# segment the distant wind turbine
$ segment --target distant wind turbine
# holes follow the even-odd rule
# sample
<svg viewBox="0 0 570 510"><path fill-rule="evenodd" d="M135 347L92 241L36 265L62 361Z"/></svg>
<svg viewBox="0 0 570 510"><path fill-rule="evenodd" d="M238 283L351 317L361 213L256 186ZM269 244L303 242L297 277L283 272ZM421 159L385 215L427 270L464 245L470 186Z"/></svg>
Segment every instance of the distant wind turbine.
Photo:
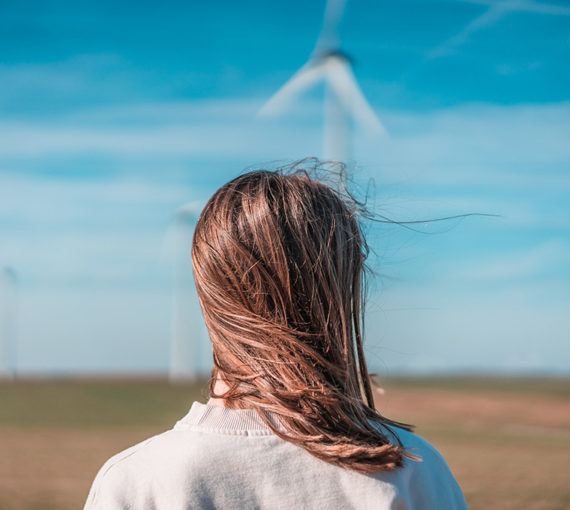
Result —
<svg viewBox="0 0 570 510"><path fill-rule="evenodd" d="M173 284L170 362L169 374L171 381L193 379L199 375L200 370L199 363L205 328L193 280L191 260L191 245L192 235L196 225L200 210L198 204L191 203L181 207L177 210L173 224L170 229L170 249L173 266Z"/></svg>
<svg viewBox="0 0 570 510"><path fill-rule="evenodd" d="M340 49L340 40L338 28L344 10L345 0L329 0L326 7L323 25L320 36L309 60L259 111L258 115L262 117L276 116L286 111L291 102L300 94L319 82L324 80L325 88L325 124L323 151L325 159L347 163L352 155L352 120L355 120L369 132L376 134L385 133L385 129L363 95L353 73L351 58Z"/></svg>
<svg viewBox="0 0 570 510"><path fill-rule="evenodd" d="M0 270L0 378L13 378L16 374L16 326L17 304L17 287L18 281L16 273L11 267L5 267Z"/></svg>

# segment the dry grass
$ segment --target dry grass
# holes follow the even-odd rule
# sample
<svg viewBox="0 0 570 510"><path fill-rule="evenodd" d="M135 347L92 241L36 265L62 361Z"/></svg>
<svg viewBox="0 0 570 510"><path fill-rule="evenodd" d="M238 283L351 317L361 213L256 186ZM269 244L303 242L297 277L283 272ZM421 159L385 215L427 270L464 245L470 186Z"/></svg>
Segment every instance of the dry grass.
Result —
<svg viewBox="0 0 570 510"><path fill-rule="evenodd" d="M378 396L377 405L390 417L417 424L417 432L441 450L463 488L472 509L521 510L570 509L570 492L567 473L570 456L570 380L534 380L402 379L385 382L386 393ZM162 381L116 382L48 382L0 384L0 510L64 510L81 508L96 471L109 456L149 436L167 429L186 412L193 400L205 401L205 385L171 386Z"/></svg>

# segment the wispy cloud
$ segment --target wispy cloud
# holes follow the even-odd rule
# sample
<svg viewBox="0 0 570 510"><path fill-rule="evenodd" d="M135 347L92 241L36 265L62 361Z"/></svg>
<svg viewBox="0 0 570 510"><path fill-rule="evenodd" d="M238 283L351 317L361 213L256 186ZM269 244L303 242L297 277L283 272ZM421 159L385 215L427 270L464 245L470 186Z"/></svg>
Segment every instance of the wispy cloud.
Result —
<svg viewBox="0 0 570 510"><path fill-rule="evenodd" d="M560 239L552 239L537 245L515 250L505 251L499 254L491 255L478 254L476 259L468 260L460 265L453 266L447 261L446 266L446 278L452 281L475 282L485 285L516 280L520 281L550 273L557 274L561 271L568 270L567 264L570 259L570 244Z"/></svg>
<svg viewBox="0 0 570 510"><path fill-rule="evenodd" d="M476 104L419 113L397 112L386 112L383 117L392 137L373 145L360 138L357 142L361 163L370 168L376 168L384 181L407 186L445 186L461 187L467 185L495 187L500 186L505 190L568 190L570 183L566 170L570 160L570 146L567 142L570 131L570 102L545 105L520 105L504 106Z"/></svg>
<svg viewBox="0 0 570 510"><path fill-rule="evenodd" d="M570 16L570 7L546 3L535 0L464 0L470 3L482 4L488 6L486 10L467 24L464 28L435 48L428 52L427 57L429 60L440 58L452 54L462 45L475 33L495 24L507 15L515 13L530 13L560 16Z"/></svg>
<svg viewBox="0 0 570 510"><path fill-rule="evenodd" d="M489 281L476 288L462 280L456 285L447 278L427 284L423 282L406 282L388 290L374 298L375 309L368 307L367 329L367 350L370 355L369 362L377 369L391 371L435 371L449 369L494 370L520 372L546 369L566 374L570 365L570 350L568 346L569 311L568 306L570 296L567 281L518 281L505 285L491 285Z"/></svg>
<svg viewBox="0 0 570 510"><path fill-rule="evenodd" d="M126 176L106 180L48 179L41 176L4 175L0 174L0 264L13 266L21 273L23 282L33 286L57 288L70 286L125 287L148 285L162 287L167 282L159 275L169 263L162 257L161 246L165 231L173 219L174 211L186 202L201 197L201 191L168 182L157 183Z"/></svg>
<svg viewBox="0 0 570 510"><path fill-rule="evenodd" d="M197 156L216 156L220 158L244 158L254 159L275 157L277 152L314 153L315 145L309 145L316 135L310 136L311 125L293 129L287 121L268 123L255 120L255 113L262 101L254 99L220 99L216 100L142 104L129 107L107 108L97 112L85 111L47 121L39 120L17 120L0 122L0 158L30 158L53 155L102 154L125 158L149 155L168 157ZM287 143L277 143L286 139Z"/></svg>
<svg viewBox="0 0 570 510"><path fill-rule="evenodd" d="M40 158L105 157L115 161L183 161L187 157L252 162L320 154L321 148L321 127L316 103L303 104L301 117L293 115L273 123L254 120L254 114L263 98L242 100L238 99L141 104L93 113L88 110L47 122L39 120L0 121L0 162L14 166ZM373 140L356 132L355 158L363 164L380 168L384 176L404 179L412 174L416 182L499 182L504 179L516 186L565 186L568 182L564 173L557 171L570 163L570 147L567 141L570 130L570 103L501 106L486 104L474 104L423 112L385 111L381 113L392 136L382 140Z"/></svg>

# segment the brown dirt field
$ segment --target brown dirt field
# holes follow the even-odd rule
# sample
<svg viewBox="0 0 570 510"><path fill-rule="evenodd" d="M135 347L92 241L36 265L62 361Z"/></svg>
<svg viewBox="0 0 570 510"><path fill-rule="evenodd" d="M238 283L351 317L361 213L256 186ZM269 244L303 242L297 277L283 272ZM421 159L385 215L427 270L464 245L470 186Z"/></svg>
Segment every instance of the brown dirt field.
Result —
<svg viewBox="0 0 570 510"><path fill-rule="evenodd" d="M463 489L471 509L524 510L570 509L570 479L567 474L570 457L570 402L565 398L536 395L515 394L506 392L469 393L438 390L395 389L374 397L384 415L418 425L416 432L429 440L443 453Z"/></svg>
<svg viewBox="0 0 570 510"><path fill-rule="evenodd" d="M4 510L77 509L82 507L92 480L97 470L109 456L159 431L148 428L109 428L101 430L47 429L34 427L29 429L13 428L2 428L0 432L0 450L3 454L0 458L0 509Z"/></svg>
<svg viewBox="0 0 570 510"><path fill-rule="evenodd" d="M392 418L416 424L418 433L434 444L444 455L466 494L471 509L524 510L561 510L570 508L570 485L567 473L570 459L570 405L565 395L526 394L522 393L400 387L395 386L376 399L383 414ZM121 450L170 427L174 423L136 421L137 425L76 426L64 428L57 426L16 426L6 419L4 424L0 419L0 510L69 510L82 508L89 488L97 470L107 458Z"/></svg>
<svg viewBox="0 0 570 510"><path fill-rule="evenodd" d="M505 392L481 393L473 393L467 394L445 390L394 389L388 391L383 395L375 395L376 406L395 415L407 415L411 413L423 422L446 421L460 422L464 424L480 425L509 426L519 423L532 427L543 427L549 429L559 429L570 433L570 403L563 403L559 397L532 396Z"/></svg>

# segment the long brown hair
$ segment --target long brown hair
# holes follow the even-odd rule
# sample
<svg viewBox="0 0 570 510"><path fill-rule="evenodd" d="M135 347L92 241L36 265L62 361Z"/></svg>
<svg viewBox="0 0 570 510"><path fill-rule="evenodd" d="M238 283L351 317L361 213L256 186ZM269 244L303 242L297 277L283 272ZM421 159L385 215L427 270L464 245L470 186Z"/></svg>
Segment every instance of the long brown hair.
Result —
<svg viewBox="0 0 570 510"><path fill-rule="evenodd" d="M209 387L211 396L224 399L228 408L254 408L276 435L300 446L319 459L363 473L394 469L403 465L404 457L418 459L405 450L392 425L411 430L412 426L386 418L375 409L370 378L363 352L364 286L365 263L369 250L360 224L359 211L362 204L349 193L312 177L302 163L275 170L257 170L242 174L221 187L208 201L200 216L193 236L192 261L196 288L213 347L214 362ZM229 390L220 395L214 393L214 385L219 375L228 386ZM275 426L266 411L276 413L285 429ZM345 182L345 168L339 165L341 182Z"/></svg>

